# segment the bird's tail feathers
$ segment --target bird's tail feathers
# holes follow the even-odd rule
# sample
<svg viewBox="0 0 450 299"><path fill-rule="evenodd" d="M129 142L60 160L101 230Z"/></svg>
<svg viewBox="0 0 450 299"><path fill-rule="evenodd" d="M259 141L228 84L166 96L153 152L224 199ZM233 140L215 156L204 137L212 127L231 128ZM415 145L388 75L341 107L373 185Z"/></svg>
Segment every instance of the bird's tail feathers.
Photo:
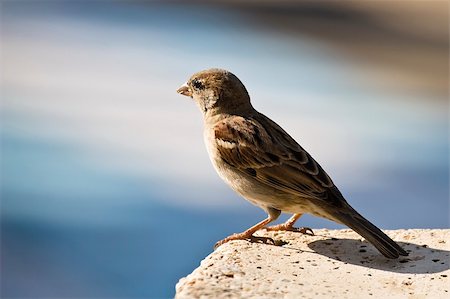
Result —
<svg viewBox="0 0 450 299"><path fill-rule="evenodd" d="M352 229L363 237L377 248L385 257L394 259L399 257L400 255L405 256L409 254L394 241L378 228L349 206L348 207L352 211L341 211L337 212L334 216L340 222Z"/></svg>

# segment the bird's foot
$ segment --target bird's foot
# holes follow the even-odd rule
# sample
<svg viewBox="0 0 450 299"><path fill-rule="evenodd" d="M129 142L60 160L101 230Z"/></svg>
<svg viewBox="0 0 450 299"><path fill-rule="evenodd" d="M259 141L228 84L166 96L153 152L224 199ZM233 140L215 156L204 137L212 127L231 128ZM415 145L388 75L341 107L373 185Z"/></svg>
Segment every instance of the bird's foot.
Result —
<svg viewBox="0 0 450 299"><path fill-rule="evenodd" d="M312 229L308 227L303 227L299 228L293 227L293 226L286 223L276 225L263 228L266 229L268 231L286 231L299 232L303 234L314 236L314 233Z"/></svg>
<svg viewBox="0 0 450 299"><path fill-rule="evenodd" d="M237 240L247 240L250 242L269 244L275 245L276 243L273 239L269 237L255 236L253 234L249 234L245 232L241 233L234 234L222 240L217 242L214 247L214 249L216 249L220 246L230 241Z"/></svg>

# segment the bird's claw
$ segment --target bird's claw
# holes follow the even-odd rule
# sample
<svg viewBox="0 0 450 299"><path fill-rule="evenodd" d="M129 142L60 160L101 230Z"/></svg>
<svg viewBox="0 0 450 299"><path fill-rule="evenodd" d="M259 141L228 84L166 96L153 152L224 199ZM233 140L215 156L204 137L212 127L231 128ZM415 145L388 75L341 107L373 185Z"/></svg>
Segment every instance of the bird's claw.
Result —
<svg viewBox="0 0 450 299"><path fill-rule="evenodd" d="M312 236L314 236L314 233L312 229L308 227L303 227L299 228L294 228L296 229L292 231L300 232L300 233Z"/></svg>
<svg viewBox="0 0 450 299"><path fill-rule="evenodd" d="M247 240L252 243L259 243L275 245L276 243L272 238L268 237L257 236L251 235Z"/></svg>
<svg viewBox="0 0 450 299"><path fill-rule="evenodd" d="M308 227L304 227L298 228L288 225L284 224L278 224L280 225L270 226L263 229L266 229L268 231L288 231L297 232L308 235L313 236L314 236L314 233L312 229Z"/></svg>
<svg viewBox="0 0 450 299"><path fill-rule="evenodd" d="M275 245L277 244L272 238L268 237L257 236L251 235L238 234L234 234L222 240L217 242L214 246L214 250L221 246L222 245L230 241L237 240L246 240L253 243L259 243Z"/></svg>

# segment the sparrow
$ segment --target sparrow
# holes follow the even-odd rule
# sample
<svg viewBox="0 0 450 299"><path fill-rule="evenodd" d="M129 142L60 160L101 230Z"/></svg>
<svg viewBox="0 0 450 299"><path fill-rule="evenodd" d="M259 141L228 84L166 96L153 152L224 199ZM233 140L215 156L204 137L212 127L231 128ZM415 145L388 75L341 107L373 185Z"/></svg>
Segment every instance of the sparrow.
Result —
<svg viewBox="0 0 450 299"><path fill-rule="evenodd" d="M226 70L213 68L193 74L188 81L176 91L180 94L192 98L203 114L204 126L203 137L210 159L219 176L236 192L250 202L266 211L268 215L265 219L243 232L234 234L216 243L216 247L233 240L246 240L255 238L253 234L278 218L281 212L294 214L289 220L282 224L265 228L269 230L278 230L297 231L305 233L312 232L309 228L295 228L294 223L305 213L328 219L347 226L352 229L372 244L387 258L396 258L409 255L399 245L350 206L324 169L291 136L272 120L255 110L251 103L249 95L243 83L233 74Z"/></svg>

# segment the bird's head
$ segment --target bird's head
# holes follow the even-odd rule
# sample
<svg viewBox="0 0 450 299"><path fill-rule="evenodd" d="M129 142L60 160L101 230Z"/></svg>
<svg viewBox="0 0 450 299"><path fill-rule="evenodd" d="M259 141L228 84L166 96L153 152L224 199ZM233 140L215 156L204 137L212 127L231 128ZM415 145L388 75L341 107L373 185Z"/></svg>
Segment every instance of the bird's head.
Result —
<svg viewBox="0 0 450 299"><path fill-rule="evenodd" d="M209 69L193 74L190 79L177 90L178 93L193 98L199 107L205 115L214 115L220 113L226 113L235 114L247 111L252 109L249 96L246 89L240 80L235 75L228 71L221 69Z"/></svg>

